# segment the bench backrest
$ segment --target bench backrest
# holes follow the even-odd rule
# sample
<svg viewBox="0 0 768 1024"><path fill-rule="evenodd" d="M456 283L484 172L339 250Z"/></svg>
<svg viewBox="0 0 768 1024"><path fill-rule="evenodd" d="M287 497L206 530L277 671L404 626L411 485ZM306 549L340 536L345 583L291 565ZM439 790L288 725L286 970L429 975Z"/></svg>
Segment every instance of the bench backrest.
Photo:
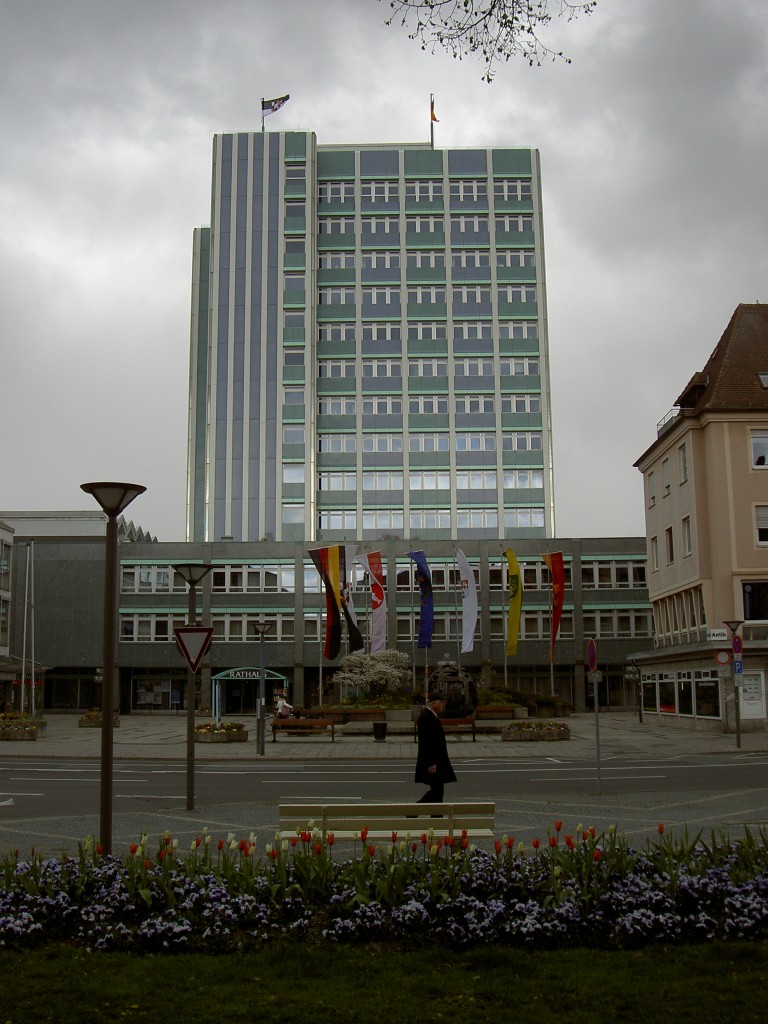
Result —
<svg viewBox="0 0 768 1024"><path fill-rule="evenodd" d="M324 834L331 830L339 838L352 838L364 828L368 828L370 838L389 837L393 831L403 838L409 832L413 837L432 828L436 835L461 836L465 829L469 836L490 835L494 830L495 803L491 802L435 804L423 803L329 804L281 804L279 808L281 836L288 836L309 828L311 823Z"/></svg>

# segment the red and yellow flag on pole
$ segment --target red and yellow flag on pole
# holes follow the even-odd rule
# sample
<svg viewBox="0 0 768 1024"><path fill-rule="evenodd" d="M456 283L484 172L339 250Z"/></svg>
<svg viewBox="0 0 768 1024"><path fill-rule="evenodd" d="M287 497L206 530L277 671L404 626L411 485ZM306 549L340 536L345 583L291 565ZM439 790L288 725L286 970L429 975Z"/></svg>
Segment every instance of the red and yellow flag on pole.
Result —
<svg viewBox="0 0 768 1024"><path fill-rule="evenodd" d="M542 557L549 569L552 593L551 610L551 639L549 660L554 661L554 647L560 624L564 600L564 588L565 580L563 556L562 552L545 553Z"/></svg>
<svg viewBox="0 0 768 1024"><path fill-rule="evenodd" d="M507 549L506 554L508 565L508 584L509 598L506 649L506 654L510 656L516 655L520 627L521 611L523 591L523 584L518 561L512 549Z"/></svg>
<svg viewBox="0 0 768 1024"><path fill-rule="evenodd" d="M326 628L324 657L329 660L333 660L339 655L342 633L342 613L341 594L342 586L346 584L343 549L338 545L308 551L324 584L326 600Z"/></svg>

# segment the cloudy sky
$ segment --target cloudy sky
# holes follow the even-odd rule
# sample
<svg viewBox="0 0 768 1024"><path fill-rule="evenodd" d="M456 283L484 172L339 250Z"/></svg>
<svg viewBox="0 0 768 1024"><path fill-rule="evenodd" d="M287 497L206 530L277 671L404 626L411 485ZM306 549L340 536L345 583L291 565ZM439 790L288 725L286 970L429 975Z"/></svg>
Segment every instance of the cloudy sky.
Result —
<svg viewBox="0 0 768 1024"><path fill-rule="evenodd" d="M192 228L209 222L211 138L216 131L260 129L260 98L291 93L290 103L266 121L268 128L314 130L319 142L428 141L429 93L436 94L436 146L533 146L541 151L554 433L557 534L564 537L644 534L641 478L633 466L692 374L703 367L738 302L768 301L768 4L759 0L601 0L591 18L553 23L545 38L574 59L531 69L522 61L502 66L491 86L483 83L481 63L426 53L398 27L386 27L387 0L61 0L3 0L0 39L0 423L3 467L0 508L56 510L92 507L78 485L92 479L126 479L148 486L128 514L164 541L184 538L191 248Z"/></svg>

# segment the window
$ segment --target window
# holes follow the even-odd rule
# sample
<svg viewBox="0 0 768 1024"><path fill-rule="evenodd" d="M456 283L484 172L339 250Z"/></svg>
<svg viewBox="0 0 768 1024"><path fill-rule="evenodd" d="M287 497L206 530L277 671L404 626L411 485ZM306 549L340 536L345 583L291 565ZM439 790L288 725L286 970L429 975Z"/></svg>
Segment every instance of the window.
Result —
<svg viewBox="0 0 768 1024"><path fill-rule="evenodd" d="M371 304L384 304L389 305L394 304L399 306L400 302L400 292L398 287L386 286L364 286L362 289L362 299L364 303Z"/></svg>
<svg viewBox="0 0 768 1024"><path fill-rule="evenodd" d="M376 251L367 251L362 254L362 267L365 269L398 269L400 266L400 253L396 250L378 250Z"/></svg>
<svg viewBox="0 0 768 1024"><path fill-rule="evenodd" d="M455 436L455 449L457 452L474 451L496 451L496 438L494 433L457 433Z"/></svg>
<svg viewBox="0 0 768 1024"><path fill-rule="evenodd" d="M320 270L337 269L353 269L355 266L355 256L354 252L325 252L319 254L319 261L318 265Z"/></svg>
<svg viewBox="0 0 768 1024"><path fill-rule="evenodd" d="M442 179L429 179L423 180L408 181L405 185L405 193L406 199L418 202L423 201L429 201L442 200L443 196L443 184Z"/></svg>
<svg viewBox="0 0 768 1024"><path fill-rule="evenodd" d="M444 252L432 250L408 250L406 257L406 266L409 268L420 268L443 269L445 265L445 257Z"/></svg>
<svg viewBox="0 0 768 1024"><path fill-rule="evenodd" d="M475 358L456 359L454 366L456 376L481 377L494 377L494 367L492 358L483 359Z"/></svg>
<svg viewBox="0 0 768 1024"><path fill-rule="evenodd" d="M768 620L768 581L753 580L743 584L743 596L744 618L749 621L758 620Z"/></svg>
<svg viewBox="0 0 768 1024"><path fill-rule="evenodd" d="M283 426L283 444L298 444L303 445L305 439L304 426Z"/></svg>
<svg viewBox="0 0 768 1024"><path fill-rule="evenodd" d="M673 532L671 527L667 527L665 530L665 537L666 559L668 566L674 563L674 545Z"/></svg>
<svg viewBox="0 0 768 1024"><path fill-rule="evenodd" d="M363 398L362 407L363 415L402 415L402 398L398 396L372 396Z"/></svg>
<svg viewBox="0 0 768 1024"><path fill-rule="evenodd" d="M440 216L410 216L406 218L406 225L407 231L415 233L431 233L444 231L444 219Z"/></svg>
<svg viewBox="0 0 768 1024"><path fill-rule="evenodd" d="M490 322L484 321L459 321L454 326L454 338L457 340L472 341L481 340L491 340L492 336L492 330Z"/></svg>
<svg viewBox="0 0 768 1024"><path fill-rule="evenodd" d="M408 341L414 341L418 340L423 341L445 341L447 337L446 325L444 322L428 321L417 321L408 323Z"/></svg>
<svg viewBox="0 0 768 1024"><path fill-rule="evenodd" d="M285 525L300 524L304 523L304 516L305 508L303 504L284 504L282 508L282 522Z"/></svg>
<svg viewBox="0 0 768 1024"><path fill-rule="evenodd" d="M498 513L496 509L471 509L463 510L459 509L457 512L457 528L461 530L474 529L498 529Z"/></svg>
<svg viewBox="0 0 768 1024"><path fill-rule="evenodd" d="M648 507L651 508L655 506L656 500L656 492L655 475L654 471L650 471L647 476L647 481Z"/></svg>
<svg viewBox="0 0 768 1024"><path fill-rule="evenodd" d="M350 181L328 181L319 183L318 192L318 204L339 203L354 203L354 182Z"/></svg>
<svg viewBox="0 0 768 1024"><path fill-rule="evenodd" d="M376 202L389 202L398 200L399 196L398 181L363 181L361 187L361 195L363 199Z"/></svg>
<svg viewBox="0 0 768 1024"><path fill-rule="evenodd" d="M491 296L490 287L486 286L472 285L454 285L452 290L453 302L458 303L489 304L491 300Z"/></svg>
<svg viewBox="0 0 768 1024"><path fill-rule="evenodd" d="M327 359L318 361L318 374L319 378L351 378L355 376L355 365L354 360L334 360Z"/></svg>
<svg viewBox="0 0 768 1024"><path fill-rule="evenodd" d="M319 219L319 235L332 234L354 234L354 217L323 217Z"/></svg>
<svg viewBox="0 0 768 1024"><path fill-rule="evenodd" d="M376 433L376 434L365 434L362 441L362 451L368 453L378 453L387 452L398 453L403 451L403 438L401 434Z"/></svg>
<svg viewBox="0 0 768 1024"><path fill-rule="evenodd" d="M460 267L465 268L490 268L490 255L488 250L472 249L454 249L451 254L452 262L452 267L456 268Z"/></svg>
<svg viewBox="0 0 768 1024"><path fill-rule="evenodd" d="M447 360L441 359L410 359L408 365L409 377L443 377L447 376Z"/></svg>
<svg viewBox="0 0 768 1024"><path fill-rule="evenodd" d="M304 484L305 480L305 468L304 464L284 464L282 468L282 478L283 484Z"/></svg>
<svg viewBox="0 0 768 1024"><path fill-rule="evenodd" d="M376 510L363 512L363 529L380 531L403 530L404 515L402 510Z"/></svg>
<svg viewBox="0 0 768 1024"><path fill-rule="evenodd" d="M498 298L500 302L515 303L528 303L536 301L536 287L532 285L510 284L498 287Z"/></svg>
<svg viewBox="0 0 768 1024"><path fill-rule="evenodd" d="M755 511L756 519L757 541L758 545L768 545L768 505L757 505Z"/></svg>
<svg viewBox="0 0 768 1024"><path fill-rule="evenodd" d="M317 486L319 491L354 491L356 488L356 474L353 472L322 472L318 474L318 481Z"/></svg>
<svg viewBox="0 0 768 1024"><path fill-rule="evenodd" d="M501 408L503 413L529 413L538 414L541 410L540 396L531 394L514 394L501 396Z"/></svg>
<svg viewBox="0 0 768 1024"><path fill-rule="evenodd" d="M409 450L412 452L448 452L450 449L450 439L447 433L417 433L410 433L409 440Z"/></svg>
<svg viewBox="0 0 768 1024"><path fill-rule="evenodd" d="M536 339L538 336L538 324L534 321L502 321L499 326L499 337L506 340L513 339Z"/></svg>
<svg viewBox="0 0 768 1024"><path fill-rule="evenodd" d="M682 519L681 527L682 535L683 556L689 556L692 554L692 544L691 521L689 516L687 516Z"/></svg>
<svg viewBox="0 0 768 1024"><path fill-rule="evenodd" d="M332 530L355 530L357 526L357 513L353 510L324 510L319 513L318 520L318 525L321 530L327 529Z"/></svg>
<svg viewBox="0 0 768 1024"><path fill-rule="evenodd" d="M363 233L380 236L398 234L399 230L399 218L394 216L364 216L361 221Z"/></svg>
<svg viewBox="0 0 768 1024"><path fill-rule="evenodd" d="M496 231L512 233L529 232L533 232L533 219L531 216L519 215L506 215L496 215L495 220Z"/></svg>
<svg viewBox="0 0 768 1024"><path fill-rule="evenodd" d="M662 476L663 496L667 497L670 493L671 487L670 472L669 459L664 459L662 462Z"/></svg>
<svg viewBox="0 0 768 1024"><path fill-rule="evenodd" d="M529 180L511 179L494 180L494 196L496 200L513 201L531 200L531 184Z"/></svg>
<svg viewBox="0 0 768 1024"><path fill-rule="evenodd" d="M460 490L495 490L497 485L497 476L495 470L473 470L471 471L459 471L456 475L456 487Z"/></svg>
<svg viewBox="0 0 768 1024"><path fill-rule="evenodd" d="M318 401L318 411L320 415L355 415L356 409L355 397L337 396L321 396Z"/></svg>
<svg viewBox="0 0 768 1024"><path fill-rule="evenodd" d="M304 351L299 349L284 349L283 360L284 366L304 366Z"/></svg>
<svg viewBox="0 0 768 1024"><path fill-rule="evenodd" d="M502 358L500 361L500 372L501 376L538 376L539 372L539 359L532 357L519 357L521 358L508 359Z"/></svg>
<svg viewBox="0 0 768 1024"><path fill-rule="evenodd" d="M688 477L687 450L686 444L681 444L678 449L678 459L679 479L681 484L687 481Z"/></svg>
<svg viewBox="0 0 768 1024"><path fill-rule="evenodd" d="M409 486L410 490L423 491L444 490L450 489L450 474L446 471L423 470L409 472Z"/></svg>
<svg viewBox="0 0 768 1024"><path fill-rule="evenodd" d="M449 510L446 509L442 510L411 510L409 518L411 532L416 532L424 530L444 529L449 530L451 525Z"/></svg>
<svg viewBox="0 0 768 1024"><path fill-rule="evenodd" d="M334 342L355 343L355 327L354 323L326 323L319 325L318 331L318 340L321 342Z"/></svg>
<svg viewBox="0 0 768 1024"><path fill-rule="evenodd" d="M401 329L399 323L387 322L380 323L365 323L362 328L362 338L364 342L381 341L391 341L400 342L401 338Z"/></svg>
<svg viewBox="0 0 768 1024"><path fill-rule="evenodd" d="M356 450L356 439L354 434L332 434L318 434L318 452L323 453L354 453Z"/></svg>
<svg viewBox="0 0 768 1024"><path fill-rule="evenodd" d="M507 451L542 451L543 447L541 432L531 431L517 431L502 435L502 450Z"/></svg>
<svg viewBox="0 0 768 1024"><path fill-rule="evenodd" d="M488 232L489 228L489 222L487 216L473 215L468 215L464 214L451 217L451 226L453 234L475 234L481 232Z"/></svg>
<svg viewBox="0 0 768 1024"><path fill-rule="evenodd" d="M296 165L288 165L285 169L285 176L286 180L306 179L306 168L304 164L298 164Z"/></svg>
<svg viewBox="0 0 768 1024"><path fill-rule="evenodd" d="M346 304L344 305L354 304L355 300L355 291L354 287L321 287L318 291L318 301L320 305L334 304L337 305Z"/></svg>
<svg viewBox="0 0 768 1024"><path fill-rule="evenodd" d="M413 286L408 288L407 298L409 303L445 303L446 299L446 288L442 286L426 285L419 286Z"/></svg>
<svg viewBox="0 0 768 1024"><path fill-rule="evenodd" d="M289 405L304 405L305 399L305 393L303 388L290 388L286 387L284 391L284 404Z"/></svg>
<svg viewBox="0 0 768 1024"><path fill-rule="evenodd" d="M505 470L503 474L503 487L506 489L520 489L543 488L544 484L544 475L542 470L530 469L532 470Z"/></svg>
<svg viewBox="0 0 768 1024"><path fill-rule="evenodd" d="M389 359L369 359L363 360L362 367L363 378L384 378L401 377L402 373L402 367L399 360Z"/></svg>
<svg viewBox="0 0 768 1024"><path fill-rule="evenodd" d="M456 414L492 414L494 411L494 397L491 395L457 395L455 403Z"/></svg>
<svg viewBox="0 0 768 1024"><path fill-rule="evenodd" d="M752 465L756 468L766 468L768 464L768 431L751 431L752 458Z"/></svg>
<svg viewBox="0 0 768 1024"><path fill-rule="evenodd" d="M362 477L362 487L363 491L402 491L403 487L403 475L402 471L396 470L378 470L374 471L364 471Z"/></svg>
<svg viewBox="0 0 768 1024"><path fill-rule="evenodd" d="M655 536L650 538L650 559L652 571L658 571L659 565L658 538Z"/></svg>
<svg viewBox="0 0 768 1024"><path fill-rule="evenodd" d="M533 249L511 249L509 250L498 250L496 256L496 263L497 267L531 267L535 265L535 255Z"/></svg>
<svg viewBox="0 0 768 1024"><path fill-rule="evenodd" d="M468 202L487 201L487 182L483 179L465 179L463 180L451 181L449 186L450 192L451 201Z"/></svg>

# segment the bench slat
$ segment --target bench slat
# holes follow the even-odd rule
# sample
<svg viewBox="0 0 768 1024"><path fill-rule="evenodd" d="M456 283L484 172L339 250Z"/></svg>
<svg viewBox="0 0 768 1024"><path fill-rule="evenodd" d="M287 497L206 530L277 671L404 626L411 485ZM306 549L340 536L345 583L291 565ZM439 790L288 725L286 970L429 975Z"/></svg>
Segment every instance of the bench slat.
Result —
<svg viewBox="0 0 768 1024"><path fill-rule="evenodd" d="M332 830L337 839L353 839L364 827L369 829L368 838L389 838L394 830L402 838L409 832L412 837L433 829L435 836L460 836L466 828L468 836L492 836L494 828L495 802L476 803L434 804L415 803L393 804L285 804L279 806L281 838L288 838L309 827L310 820L324 834Z"/></svg>

